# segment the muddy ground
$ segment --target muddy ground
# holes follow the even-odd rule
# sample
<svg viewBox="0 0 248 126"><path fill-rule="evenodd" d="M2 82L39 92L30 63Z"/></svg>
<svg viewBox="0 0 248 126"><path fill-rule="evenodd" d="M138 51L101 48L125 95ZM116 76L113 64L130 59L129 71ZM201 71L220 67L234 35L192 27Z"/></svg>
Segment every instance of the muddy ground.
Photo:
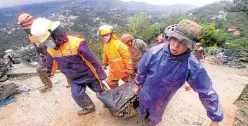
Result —
<svg viewBox="0 0 248 126"><path fill-rule="evenodd" d="M236 114L234 126L248 126L248 84L245 89L244 89L242 93L235 103L239 109L238 109Z"/></svg>
<svg viewBox="0 0 248 126"><path fill-rule="evenodd" d="M30 126L28 125L37 126L81 126L79 125L88 126L143 126L143 119L138 116L128 119L115 118L109 113L108 109L104 108L102 103L96 98L95 93L88 89L87 92L92 99L96 106L96 112L80 117L76 114L79 108L70 95L70 89L66 88L66 78L60 73L53 78L54 86L52 90L46 93L40 93L38 89L43 86L38 77L22 78L15 79L10 81L20 85L20 88L29 87L32 89L29 93L16 96L17 97L17 101L4 107L0 108L0 126ZM224 119L222 123L223 126L233 126L235 117L235 113L237 109L236 105L233 104L234 102L240 94L244 87L248 82L247 69L242 69L242 70L220 66L212 65L206 62L205 61L204 65L213 81L213 86L219 95L220 100L224 113ZM164 114L163 119L159 126L208 126L211 122L207 116L206 111L201 104L196 93L192 90L187 92L182 87L175 95L169 104Z"/></svg>

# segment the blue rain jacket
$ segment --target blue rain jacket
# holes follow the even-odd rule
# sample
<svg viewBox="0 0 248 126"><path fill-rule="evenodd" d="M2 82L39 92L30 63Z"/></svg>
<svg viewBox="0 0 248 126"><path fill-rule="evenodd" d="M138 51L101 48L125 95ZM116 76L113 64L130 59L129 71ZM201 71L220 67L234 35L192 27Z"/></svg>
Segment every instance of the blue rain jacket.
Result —
<svg viewBox="0 0 248 126"><path fill-rule="evenodd" d="M138 72L136 79L136 83L140 86L139 99L139 112L143 117L147 117L147 113L149 113L149 118L152 122L152 126L158 124L162 119L163 114L166 107L168 103L178 89L182 87L186 81L188 82L195 92L197 92L201 101L207 112L208 117L212 120L218 122L223 119L223 112L220 106L217 93L212 87L212 83L206 71L199 61L191 54L190 50L183 54L179 56L172 56L169 50L169 44L161 44L150 49L142 58L139 65Z"/></svg>

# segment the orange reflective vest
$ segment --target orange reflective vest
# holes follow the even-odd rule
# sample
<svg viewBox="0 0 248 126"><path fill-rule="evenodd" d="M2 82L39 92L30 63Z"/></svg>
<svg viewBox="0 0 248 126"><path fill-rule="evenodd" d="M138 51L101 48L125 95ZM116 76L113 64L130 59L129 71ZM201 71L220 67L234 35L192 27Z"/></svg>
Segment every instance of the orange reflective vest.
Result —
<svg viewBox="0 0 248 126"><path fill-rule="evenodd" d="M56 61L55 58L57 57L61 57L66 56L67 58L74 57L78 55L81 57L81 58L85 63L91 70L96 78L98 80L100 85L102 89L104 89L106 88L102 85L101 80L97 72L95 67L87 60L86 59L82 54L79 54L78 49L81 43L85 41L84 39L70 36L68 36L68 42L63 43L58 50L56 50L52 48L48 48L47 51L53 58L53 63L51 73L51 75L53 75L58 67L58 62L62 62L60 61ZM67 69L69 70L71 68L59 68L62 69ZM71 60L73 60L72 58ZM79 72L78 74L80 74Z"/></svg>

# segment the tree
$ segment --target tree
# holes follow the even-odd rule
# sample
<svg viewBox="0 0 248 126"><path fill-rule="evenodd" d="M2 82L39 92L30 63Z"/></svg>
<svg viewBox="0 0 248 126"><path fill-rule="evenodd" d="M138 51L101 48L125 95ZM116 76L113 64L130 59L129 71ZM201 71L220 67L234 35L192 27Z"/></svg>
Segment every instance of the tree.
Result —
<svg viewBox="0 0 248 126"><path fill-rule="evenodd" d="M143 39L146 43L150 44L151 42L161 30L164 27L163 24L158 23L152 24L148 16L144 13L139 13L132 18L131 19L128 25L127 30L126 28L122 28L118 30L120 33L124 33L127 32L133 35L134 39L135 38Z"/></svg>
<svg viewBox="0 0 248 126"><path fill-rule="evenodd" d="M211 25L205 24L203 24L202 27L202 33L200 41L204 46L211 46L215 45L215 42L214 35L216 31L214 24L209 24Z"/></svg>
<svg viewBox="0 0 248 126"><path fill-rule="evenodd" d="M161 33L161 29L163 29L164 28L162 24L156 23L157 24L153 24L149 26L143 31L143 35L142 36L145 41L150 44L152 40L153 40Z"/></svg>
<svg viewBox="0 0 248 126"><path fill-rule="evenodd" d="M231 11L236 12L246 12L244 13L248 14L248 1L246 0L233 0L233 1L235 5L232 9L231 7Z"/></svg>
<svg viewBox="0 0 248 126"><path fill-rule="evenodd" d="M132 33L133 37L138 38L140 38L141 37L143 32L147 27L148 26L150 25L149 21L149 17L144 13L139 13L131 19L128 26L128 31Z"/></svg>
<svg viewBox="0 0 248 126"><path fill-rule="evenodd" d="M216 41L216 43L219 47L220 46L224 45L226 41L228 38L228 34L223 30L217 30L214 34L213 36Z"/></svg>
<svg viewBox="0 0 248 126"><path fill-rule="evenodd" d="M213 46L215 45L220 46L224 45L226 41L228 38L228 34L223 30L216 30L215 25L216 24L203 24L202 27L202 33L200 41L204 46Z"/></svg>

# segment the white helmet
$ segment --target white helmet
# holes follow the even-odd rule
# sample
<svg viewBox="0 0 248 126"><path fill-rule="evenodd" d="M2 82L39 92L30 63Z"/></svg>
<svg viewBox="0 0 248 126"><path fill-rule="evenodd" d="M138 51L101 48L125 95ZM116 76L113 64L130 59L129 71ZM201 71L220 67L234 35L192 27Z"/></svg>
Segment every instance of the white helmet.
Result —
<svg viewBox="0 0 248 126"><path fill-rule="evenodd" d="M176 24L172 25L171 25L166 28L165 28L164 32L169 38L173 32L178 25Z"/></svg>
<svg viewBox="0 0 248 126"><path fill-rule="evenodd" d="M52 31L54 31L60 24L60 22L59 21L53 22L45 18L39 18L37 19L33 22L33 23L31 27L31 34L39 38L39 40L41 43L45 41L46 41L47 38L51 35Z"/></svg>

